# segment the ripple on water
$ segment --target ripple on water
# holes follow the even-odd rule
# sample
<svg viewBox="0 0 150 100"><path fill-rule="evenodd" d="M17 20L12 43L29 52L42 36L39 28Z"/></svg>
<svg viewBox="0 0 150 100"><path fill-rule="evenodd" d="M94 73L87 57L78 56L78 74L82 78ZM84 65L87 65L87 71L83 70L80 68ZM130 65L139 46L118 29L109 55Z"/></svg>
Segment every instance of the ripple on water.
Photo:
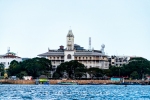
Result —
<svg viewBox="0 0 150 100"><path fill-rule="evenodd" d="M0 85L0 100L15 100L13 99L20 100L32 100L30 99L37 100L42 100L40 99L47 100L150 100L150 95L149 90L150 92L150 86L143 86L139 85L129 86L125 87L120 85L92 85L72 85L66 86L68 85L63 86L59 85Z"/></svg>

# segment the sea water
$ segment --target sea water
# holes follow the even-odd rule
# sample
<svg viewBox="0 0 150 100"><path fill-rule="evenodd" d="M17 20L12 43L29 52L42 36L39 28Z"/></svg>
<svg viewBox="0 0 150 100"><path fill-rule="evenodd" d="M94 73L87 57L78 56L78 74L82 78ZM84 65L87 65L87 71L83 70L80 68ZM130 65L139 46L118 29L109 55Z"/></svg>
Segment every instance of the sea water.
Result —
<svg viewBox="0 0 150 100"><path fill-rule="evenodd" d="M0 85L0 100L150 100L150 86L148 85L130 85L126 86L122 85Z"/></svg>

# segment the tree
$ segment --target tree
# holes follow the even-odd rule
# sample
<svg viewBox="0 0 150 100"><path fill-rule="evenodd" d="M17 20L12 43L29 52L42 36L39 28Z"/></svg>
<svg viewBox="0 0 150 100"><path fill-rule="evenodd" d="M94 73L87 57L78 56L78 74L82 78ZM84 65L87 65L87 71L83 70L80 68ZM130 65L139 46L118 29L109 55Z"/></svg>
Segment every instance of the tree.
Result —
<svg viewBox="0 0 150 100"><path fill-rule="evenodd" d="M74 79L75 78L79 78L80 79L84 74L85 76L86 71L86 67L82 64L75 60L73 60L68 62L62 63L57 67L56 71L57 72L53 74L53 77L56 77L56 75L60 77L58 78L63 77L65 71L67 73L68 77L69 78Z"/></svg>
<svg viewBox="0 0 150 100"><path fill-rule="evenodd" d="M87 73L89 74L91 78L96 77L102 77L103 75L103 71L101 69L94 67L87 69Z"/></svg>
<svg viewBox="0 0 150 100"><path fill-rule="evenodd" d="M50 78L50 71L52 71L52 66L51 61L45 58L40 58L40 62L43 67L44 71L44 72L48 78L49 76Z"/></svg>
<svg viewBox="0 0 150 100"><path fill-rule="evenodd" d="M103 69L102 72L103 72L103 76L107 76L111 77L112 75L112 71L109 69Z"/></svg>
<svg viewBox="0 0 150 100"><path fill-rule="evenodd" d="M132 79L138 79L139 77L138 73L136 72L138 71L135 71L131 73L130 76Z"/></svg>
<svg viewBox="0 0 150 100"><path fill-rule="evenodd" d="M5 68L4 64L0 63L0 76L3 76L4 74L4 66Z"/></svg>
<svg viewBox="0 0 150 100"><path fill-rule="evenodd" d="M129 64L128 64L125 66L124 67L126 74L129 75L133 72L136 71L138 74L140 79L141 79L145 76L143 75L149 74L150 76L150 64L148 60L144 58L140 57L135 57L137 58L131 58L133 59L129 60Z"/></svg>
<svg viewBox="0 0 150 100"><path fill-rule="evenodd" d="M53 78L55 79L59 79L60 78L60 74L59 74L56 72L53 73Z"/></svg>
<svg viewBox="0 0 150 100"><path fill-rule="evenodd" d="M31 59L26 62L25 69L28 74L29 75L34 77L34 78L38 77L42 74L44 73L42 69L42 65L41 67L40 62L39 64L37 59ZM45 70L45 69L44 68L44 70Z"/></svg>
<svg viewBox="0 0 150 100"><path fill-rule="evenodd" d="M50 72L51 68L52 70L51 61L45 58L32 58L34 59L29 59L22 62L13 61L11 62L9 67L8 70L8 75L11 76L16 76L20 78L22 78L24 76L29 75L33 77L34 78L39 77L41 75L46 75L48 76Z"/></svg>
<svg viewBox="0 0 150 100"><path fill-rule="evenodd" d="M19 63L15 60L13 60L10 64L10 65L7 71L8 71L8 75L10 76L14 76L20 72L20 68Z"/></svg>
<svg viewBox="0 0 150 100"><path fill-rule="evenodd" d="M27 72L25 71L21 71L20 73L16 75L19 79L23 79L23 76L28 76Z"/></svg>
<svg viewBox="0 0 150 100"><path fill-rule="evenodd" d="M120 77L120 71L121 73L120 69L121 71L120 67L115 66L111 66L110 68L111 72L111 75L114 76Z"/></svg>

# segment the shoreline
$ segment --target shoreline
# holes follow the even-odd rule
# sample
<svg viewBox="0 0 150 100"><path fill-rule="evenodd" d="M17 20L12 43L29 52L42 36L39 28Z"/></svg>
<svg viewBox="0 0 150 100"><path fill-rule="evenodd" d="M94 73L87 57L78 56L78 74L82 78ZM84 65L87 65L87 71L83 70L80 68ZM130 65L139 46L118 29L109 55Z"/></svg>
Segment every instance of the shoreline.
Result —
<svg viewBox="0 0 150 100"><path fill-rule="evenodd" d="M61 82L75 82L79 84L80 86L80 84L83 85L87 85L92 83L93 84L107 84L105 85L110 84L117 84L115 85L122 83L119 81L117 82L109 80L49 80L49 83L53 85L54 85ZM0 82L2 84L32 84L30 85L35 84L35 80L15 80L1 79ZM126 80L123 82L128 83L139 83L143 84L141 83L145 84L149 84L149 81L145 80L146 81L138 80Z"/></svg>

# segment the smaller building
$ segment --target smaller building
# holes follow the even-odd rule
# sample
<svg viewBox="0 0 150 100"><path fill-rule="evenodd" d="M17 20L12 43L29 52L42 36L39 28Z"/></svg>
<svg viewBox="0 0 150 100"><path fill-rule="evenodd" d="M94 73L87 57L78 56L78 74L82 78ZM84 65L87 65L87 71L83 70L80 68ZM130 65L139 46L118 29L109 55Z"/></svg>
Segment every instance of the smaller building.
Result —
<svg viewBox="0 0 150 100"><path fill-rule="evenodd" d="M130 57L128 56L117 56L113 55L115 56L110 56L108 57L109 65L110 66L116 66L120 67L124 64L128 64L128 63L130 59Z"/></svg>
<svg viewBox="0 0 150 100"><path fill-rule="evenodd" d="M26 80L32 80L32 76L23 76L23 79Z"/></svg>
<svg viewBox="0 0 150 100"><path fill-rule="evenodd" d="M16 55L14 52L10 52L10 49L8 49L7 53L3 55L0 55L0 63L4 64L5 68L5 69L9 68L11 61L15 60L19 62L22 61L22 58Z"/></svg>
<svg viewBox="0 0 150 100"><path fill-rule="evenodd" d="M114 82L119 82L123 79L122 78L114 77L113 76L110 80Z"/></svg>
<svg viewBox="0 0 150 100"><path fill-rule="evenodd" d="M150 80L150 76L147 76L146 78L149 82Z"/></svg>

